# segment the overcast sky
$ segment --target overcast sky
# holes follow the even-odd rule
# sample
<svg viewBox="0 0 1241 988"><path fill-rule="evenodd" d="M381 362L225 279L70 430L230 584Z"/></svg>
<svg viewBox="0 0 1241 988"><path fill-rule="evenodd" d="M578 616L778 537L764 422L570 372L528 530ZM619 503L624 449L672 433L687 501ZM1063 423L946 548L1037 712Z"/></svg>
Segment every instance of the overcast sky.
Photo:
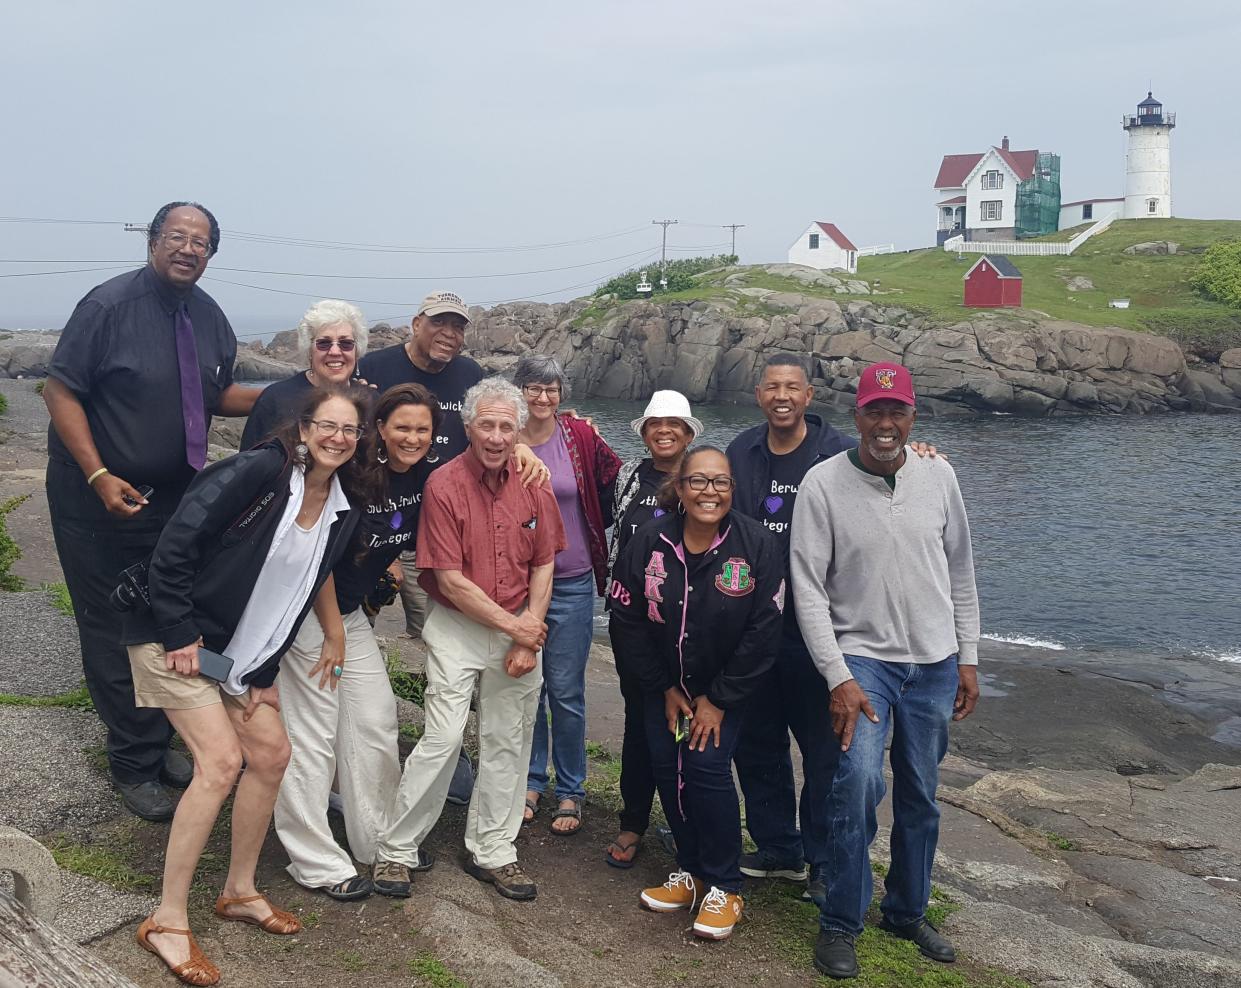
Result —
<svg viewBox="0 0 1241 988"><path fill-rule="evenodd" d="M431 288L453 288L472 302L579 296L614 272L659 255L659 218L679 219L669 232L670 257L726 251L732 222L742 262L779 261L810 220L834 220L855 243L915 247L934 242L933 180L942 154L983 150L1009 134L1014 149L1036 148L1061 154L1063 200L1123 194L1124 134L1119 123L1151 86L1180 123L1173 135L1174 207L1177 216L1241 218L1236 67L1241 31L1235 0L1003 3L680 0L611 2L327 3L8 2L0 4L0 217L106 221L103 226L0 222L0 274L67 270L143 261L143 240L120 224L147 221L164 201L197 198L216 212L225 238L201 285L222 303L240 336L293 325L309 302L325 296L356 299L370 318L405 321ZM82 294L120 269L0 279L0 327L60 326ZM437 251L361 251L270 242L280 238Z"/></svg>

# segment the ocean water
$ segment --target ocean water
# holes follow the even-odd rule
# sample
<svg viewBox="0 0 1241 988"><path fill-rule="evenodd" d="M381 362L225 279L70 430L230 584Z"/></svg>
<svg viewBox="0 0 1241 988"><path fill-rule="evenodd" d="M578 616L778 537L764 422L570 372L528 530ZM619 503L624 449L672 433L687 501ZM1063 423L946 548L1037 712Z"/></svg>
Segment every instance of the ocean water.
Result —
<svg viewBox="0 0 1241 988"><path fill-rule="evenodd" d="M1041 419L994 416L963 420L927 419L917 424L912 437L929 441L948 454L957 473L970 519L984 634L992 639L1052 649L1121 649L1160 654L1197 655L1241 664L1241 422L1233 416L1170 415ZM641 443L628 426L645 403L590 401L570 402L589 415L622 457L641 452ZM724 447L738 432L761 419L755 407L705 405L694 408L707 427L703 441ZM855 435L850 415L827 415L840 430Z"/></svg>

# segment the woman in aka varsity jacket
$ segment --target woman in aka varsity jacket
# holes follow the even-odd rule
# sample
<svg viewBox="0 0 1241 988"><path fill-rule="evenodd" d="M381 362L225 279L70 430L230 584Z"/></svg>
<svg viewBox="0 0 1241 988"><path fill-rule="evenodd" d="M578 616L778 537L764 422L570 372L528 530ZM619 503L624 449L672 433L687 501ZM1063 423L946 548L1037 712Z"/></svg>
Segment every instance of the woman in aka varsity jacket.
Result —
<svg viewBox="0 0 1241 988"><path fill-rule="evenodd" d="M270 904L255 888L255 868L290 751L274 684L280 659L350 538L359 518L349 499L365 500L355 454L367 408L364 396L317 388L309 394L298 418L269 442L206 468L194 481L160 536L148 568L149 609L129 616L126 633L137 706L161 707L194 756L195 773L177 808L168 841L161 904L137 931L141 947L159 956L184 983L215 985L220 971L202 953L188 928L187 895L199 855L245 760L232 811L232 860L215 912L221 919L248 922L272 934L295 934L301 927L296 917ZM200 647L231 659L231 669L200 663Z"/></svg>
<svg viewBox="0 0 1241 988"><path fill-rule="evenodd" d="M759 523L731 510L733 482L726 456L716 447L704 446L687 453L676 476L661 490L661 502L668 512L634 532L617 562L610 591L612 645L638 675L644 692L647 736L660 797L677 844L677 868L664 885L644 890L640 903L650 910L668 911L699 906L693 932L708 939L727 939L741 914L740 813L730 768L746 700L774 660L785 593L783 560L774 536Z"/></svg>

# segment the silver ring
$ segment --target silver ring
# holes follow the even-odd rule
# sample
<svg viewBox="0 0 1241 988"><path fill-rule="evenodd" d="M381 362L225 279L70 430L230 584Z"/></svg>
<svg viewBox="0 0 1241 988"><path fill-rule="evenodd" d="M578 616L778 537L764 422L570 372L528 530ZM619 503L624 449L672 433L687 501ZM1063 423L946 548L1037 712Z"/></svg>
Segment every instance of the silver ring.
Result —
<svg viewBox="0 0 1241 988"><path fill-rule="evenodd" d="M342 676L343 670L341 666L337 665L338 666L334 666L332 672L334 676L338 677Z"/></svg>

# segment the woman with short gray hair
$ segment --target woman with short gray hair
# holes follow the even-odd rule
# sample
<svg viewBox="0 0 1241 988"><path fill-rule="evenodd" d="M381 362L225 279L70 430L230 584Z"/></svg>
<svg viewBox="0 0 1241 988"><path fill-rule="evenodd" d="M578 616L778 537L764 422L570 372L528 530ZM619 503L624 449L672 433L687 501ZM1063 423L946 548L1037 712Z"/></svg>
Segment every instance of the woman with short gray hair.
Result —
<svg viewBox="0 0 1241 988"><path fill-rule="evenodd" d="M308 368L265 388L255 403L242 435L240 449L246 450L272 435L293 417L311 389L321 386L345 386L353 379L359 358L366 352L369 332L363 312L350 303L342 300L327 299L316 302L304 313L297 328L299 352Z"/></svg>
<svg viewBox="0 0 1241 988"><path fill-rule="evenodd" d="M543 686L536 715L526 798L526 820L533 819L548 783L548 739L555 768L557 807L549 827L555 836L569 836L580 831L586 772L585 729L585 669L592 638L594 598L605 592L608 564L606 529L612 523L610 490L622 462L588 421L558 411L570 388L558 360L545 354L525 354L514 368L514 382L530 415L519 436L550 469L552 487L564 525L567 547L556 555L551 600L546 618L547 638L543 650Z"/></svg>

